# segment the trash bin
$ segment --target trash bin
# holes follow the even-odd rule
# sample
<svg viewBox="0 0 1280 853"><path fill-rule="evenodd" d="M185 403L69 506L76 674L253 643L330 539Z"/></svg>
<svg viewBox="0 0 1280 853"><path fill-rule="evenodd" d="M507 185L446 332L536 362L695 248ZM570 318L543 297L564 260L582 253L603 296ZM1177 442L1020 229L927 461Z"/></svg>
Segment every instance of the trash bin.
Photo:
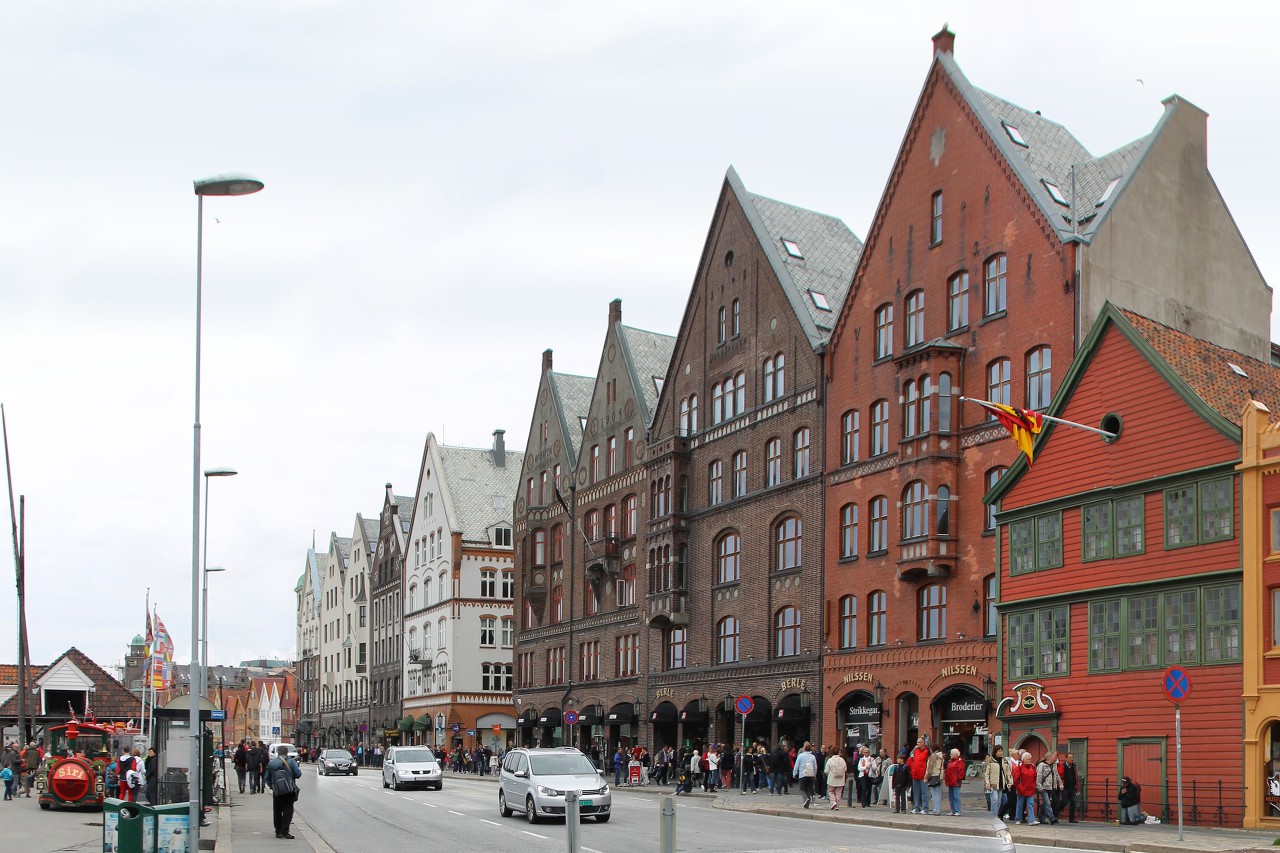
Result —
<svg viewBox="0 0 1280 853"><path fill-rule="evenodd" d="M155 853L156 835L156 811L147 806L114 798L106 798L103 805L103 853Z"/></svg>
<svg viewBox="0 0 1280 853"><path fill-rule="evenodd" d="M184 853L188 852L189 828L189 803L173 803L155 807L155 847L146 849L145 853Z"/></svg>

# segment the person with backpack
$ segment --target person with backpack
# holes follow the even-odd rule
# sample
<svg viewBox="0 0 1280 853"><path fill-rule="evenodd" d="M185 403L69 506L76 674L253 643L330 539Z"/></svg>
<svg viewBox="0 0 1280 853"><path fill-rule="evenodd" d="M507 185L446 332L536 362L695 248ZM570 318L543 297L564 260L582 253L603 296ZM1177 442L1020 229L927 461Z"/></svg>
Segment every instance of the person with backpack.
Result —
<svg viewBox="0 0 1280 853"><path fill-rule="evenodd" d="M1051 824L1057 824L1058 820L1056 816L1058 801L1062 787L1062 781L1056 766L1056 753L1050 752L1045 755L1037 766L1037 774L1036 791L1039 799L1040 811L1043 820Z"/></svg>
<svg viewBox="0 0 1280 853"><path fill-rule="evenodd" d="M133 802L136 798L136 793L132 787L132 780L129 774L134 770L134 757L127 751L122 753L116 762L119 793L119 799L125 802Z"/></svg>
<svg viewBox="0 0 1280 853"><path fill-rule="evenodd" d="M271 787L273 820L275 828L275 837L279 839L295 839L290 830L294 809L294 805L298 798L299 790L297 781L301 776L301 770L297 762L289 758L287 746L282 744L276 747L277 755L268 762L265 773L266 784Z"/></svg>
<svg viewBox="0 0 1280 853"><path fill-rule="evenodd" d="M833 748L825 763L824 770L827 789L831 810L838 810L846 782L847 774L847 763L837 748Z"/></svg>
<svg viewBox="0 0 1280 853"><path fill-rule="evenodd" d="M803 808L809 809L814 798L814 785L817 774L817 760L811 750L812 748L810 742L805 742L798 752L792 774L794 778L798 779L803 799Z"/></svg>

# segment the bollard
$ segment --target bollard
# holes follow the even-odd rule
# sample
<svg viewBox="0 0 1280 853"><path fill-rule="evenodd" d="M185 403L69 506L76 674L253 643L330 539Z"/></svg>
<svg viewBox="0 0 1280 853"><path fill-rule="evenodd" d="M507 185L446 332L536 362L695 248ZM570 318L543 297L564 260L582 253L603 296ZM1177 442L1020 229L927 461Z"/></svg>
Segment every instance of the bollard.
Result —
<svg viewBox="0 0 1280 853"><path fill-rule="evenodd" d="M660 809L660 853L676 853L676 812L674 796L665 796L661 798Z"/></svg>
<svg viewBox="0 0 1280 853"><path fill-rule="evenodd" d="M574 790L567 790L565 796L566 809L565 814L568 845L568 853L580 853L580 815L579 792Z"/></svg>

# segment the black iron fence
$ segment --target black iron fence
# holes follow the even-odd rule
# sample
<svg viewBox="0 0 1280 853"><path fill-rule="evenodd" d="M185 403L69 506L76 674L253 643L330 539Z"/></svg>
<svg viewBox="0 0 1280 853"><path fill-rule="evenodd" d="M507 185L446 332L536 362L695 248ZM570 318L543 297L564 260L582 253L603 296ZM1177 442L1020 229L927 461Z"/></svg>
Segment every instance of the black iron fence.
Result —
<svg viewBox="0 0 1280 853"><path fill-rule="evenodd" d="M1243 821L1245 788L1238 781L1190 779L1183 779L1183 823L1192 826L1239 827ZM1107 778L1101 785L1084 786L1077 794L1076 803L1078 817L1083 820L1106 821L1118 821L1117 783ZM1141 807L1144 813L1160 818L1163 823L1176 822L1177 792L1176 779L1169 779L1161 788L1143 787Z"/></svg>

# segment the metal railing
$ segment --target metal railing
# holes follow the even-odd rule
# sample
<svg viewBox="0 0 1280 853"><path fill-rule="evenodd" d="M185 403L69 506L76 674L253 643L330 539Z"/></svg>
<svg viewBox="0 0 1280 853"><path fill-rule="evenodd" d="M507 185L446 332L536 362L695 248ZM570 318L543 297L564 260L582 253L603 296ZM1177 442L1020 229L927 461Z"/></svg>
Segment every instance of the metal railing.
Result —
<svg viewBox="0 0 1280 853"><path fill-rule="evenodd" d="M1190 779L1183 782L1183 823L1193 826L1238 827L1243 823L1245 788L1236 781ZM1106 778L1102 784L1082 787L1075 798L1078 819L1109 822L1118 820L1117 784ZM1144 813L1158 817L1164 823L1176 822L1176 782L1169 780L1162 787L1144 786L1141 806ZM1157 803L1157 795L1162 795L1163 802Z"/></svg>

